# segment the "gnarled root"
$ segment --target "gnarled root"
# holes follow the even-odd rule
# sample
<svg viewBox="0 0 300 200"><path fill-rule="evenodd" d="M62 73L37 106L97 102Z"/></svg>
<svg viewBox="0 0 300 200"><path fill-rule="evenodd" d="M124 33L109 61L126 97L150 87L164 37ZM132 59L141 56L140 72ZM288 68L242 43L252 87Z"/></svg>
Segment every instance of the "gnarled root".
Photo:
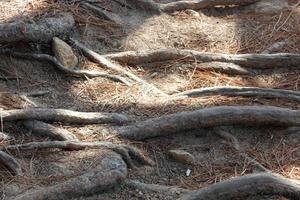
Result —
<svg viewBox="0 0 300 200"><path fill-rule="evenodd" d="M72 151L73 150L94 149L109 149L121 155L124 160L128 166L128 167L133 168L137 167L136 166L135 162L136 163L140 165L152 165L153 163L150 159L146 157L137 149L133 147L126 145L121 145L115 144L108 142L86 142L66 141L48 141L44 142L35 142L23 144L11 145L5 146L4 149L10 151L16 151L16 150L20 151L37 150L57 148L59 149Z"/></svg>
<svg viewBox="0 0 300 200"><path fill-rule="evenodd" d="M112 152L106 154L104 158L102 158L101 164L96 167L90 171L81 175L70 179L61 183L54 185L35 190L28 191L16 197L11 198L10 200L33 200L31 199L40 200L48 200L67 199L71 199L76 197L92 195L109 189L119 184L126 178L127 174L127 169L126 165L123 160L118 154Z"/></svg>
<svg viewBox="0 0 300 200"><path fill-rule="evenodd" d="M291 199L296 200L300 199L300 184L292 181L286 178L268 173L258 173L239 177L220 182L199 190L188 193L177 200L214 200L216 199L221 200L240 199L244 199L249 196L270 195L278 195L286 197Z"/></svg>

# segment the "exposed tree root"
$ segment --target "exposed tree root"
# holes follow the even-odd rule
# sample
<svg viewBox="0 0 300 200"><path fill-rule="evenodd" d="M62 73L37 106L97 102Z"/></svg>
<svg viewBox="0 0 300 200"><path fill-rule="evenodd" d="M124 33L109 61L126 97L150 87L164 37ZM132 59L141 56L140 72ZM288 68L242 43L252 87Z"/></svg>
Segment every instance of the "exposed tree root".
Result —
<svg viewBox="0 0 300 200"><path fill-rule="evenodd" d="M126 163L130 168L135 168L136 166L135 162L139 165L151 165L153 164L152 160L146 157L137 149L133 147L127 145L115 144L108 142L87 142L65 141L47 141L45 142L36 142L28 143L24 144L10 145L3 147L3 150L14 151L18 150L19 151L37 150L48 149L56 148L70 151L74 150L93 149L109 149L117 153L122 156L122 157Z"/></svg>
<svg viewBox="0 0 300 200"><path fill-rule="evenodd" d="M51 18L47 18L35 23L29 22L16 22L4 24L0 24L0 43L6 43L23 41L26 42L47 42L51 41L54 36L58 36L64 34L66 34L71 31L72 27L75 25L75 21L72 15L68 13L64 13L60 16Z"/></svg>
<svg viewBox="0 0 300 200"><path fill-rule="evenodd" d="M216 62L233 63L245 67L266 69L270 68L272 69L278 67L300 67L300 54L279 53L275 54L241 54L237 55L233 54L208 53L191 50L169 49L159 49L157 50L131 51L105 55L105 57L116 61L134 65L141 64L157 62L180 59L190 59L194 61L196 60L199 62Z"/></svg>
<svg viewBox="0 0 300 200"><path fill-rule="evenodd" d="M157 14L161 13L161 11L160 4L156 3L152 0L127 0L127 2L131 2L132 4L138 8L140 8L144 10L153 12Z"/></svg>
<svg viewBox="0 0 300 200"><path fill-rule="evenodd" d="M151 89L160 94L166 96L166 94L162 91L153 85L140 78L134 74L124 69L121 65L114 63L113 63L109 60L95 52L89 49L82 44L77 41L73 39L70 39L76 47L78 47L84 54L84 55L92 61L93 61L99 64L103 67L116 71L125 75L138 82L147 86Z"/></svg>
<svg viewBox="0 0 300 200"><path fill-rule="evenodd" d="M224 86L222 87L212 87L204 88L189 90L171 95L171 99L179 99L191 97L197 97L206 96L217 95L234 96L255 97L265 97L280 98L284 99L297 101L300 102L300 92L296 91L289 90L275 89L262 88L252 87L236 87Z"/></svg>
<svg viewBox="0 0 300 200"><path fill-rule="evenodd" d="M217 106L219 107L206 108L194 111L177 113L147 120L130 125L120 127L116 127L111 131L120 136L123 137L136 140L142 140L155 137L168 135L180 132L196 129L202 127L211 127L242 124L249 126L269 125L280 126L300 126L300 111L277 107L269 106Z"/></svg>
<svg viewBox="0 0 300 200"><path fill-rule="evenodd" d="M36 109L24 109L8 110L4 110L0 111L3 121L30 120L36 120L54 122L74 123L87 124L111 123L122 124L126 123L130 121L127 116L121 114L113 113L88 112L80 112L62 109L35 108Z"/></svg>
<svg viewBox="0 0 300 200"><path fill-rule="evenodd" d="M81 1L81 4L85 7L104 18L117 24L121 24L123 23L120 17L117 15L111 12L105 10L92 4L87 2Z"/></svg>
<svg viewBox="0 0 300 200"><path fill-rule="evenodd" d="M0 49L0 54L13 56L17 58L30 59L41 61L45 61L50 62L56 66L59 70L71 76L84 77L92 78L97 77L103 77L108 78L115 81L121 82L125 84L131 86L129 85L133 85L124 78L116 75L114 75L108 74L104 72L95 71L91 70L77 70L64 67L55 57L45 54L24 53L18 52L13 52L9 49Z"/></svg>
<svg viewBox="0 0 300 200"><path fill-rule="evenodd" d="M280 176L276 176L269 173L258 173L234 178L214 184L205 188L185 194L178 200L214 200L216 199L221 200L240 199L244 199L249 196L270 195L278 195L295 200L300 199L300 184L292 181L286 178Z"/></svg>
<svg viewBox="0 0 300 200"><path fill-rule="evenodd" d="M180 194L190 192L190 190L185 189L173 186L169 186L154 184L148 184L140 182L136 180L127 180L126 179L125 184L131 188L146 192L159 193L160 193L164 195L173 196L177 195L176 196Z"/></svg>
<svg viewBox="0 0 300 200"><path fill-rule="evenodd" d="M248 5L256 2L260 0L183 0L181 1L177 1L165 4L160 4L160 9L165 12L171 12L189 9L200 10L198 9L211 8L217 6L228 6L235 5L239 6Z"/></svg>
<svg viewBox="0 0 300 200"><path fill-rule="evenodd" d="M40 121L34 120L28 120L24 122L25 127L32 131L33 134L40 136L45 136L55 140L66 141L78 141L78 138L72 133L67 130L60 128L54 126Z"/></svg>
<svg viewBox="0 0 300 200"><path fill-rule="evenodd" d="M8 200L49 200L66 199L70 199L77 198L83 196L87 196L99 193L118 185L126 178L127 174L127 169L126 165L121 157L117 154L112 152L110 153L106 153L105 157L102 159L101 163L89 172L83 174L79 176L75 177L63 182L50 186L34 190L28 191L16 197L11 198Z"/></svg>
<svg viewBox="0 0 300 200"><path fill-rule="evenodd" d="M236 137L235 137L231 134L224 131L218 128L216 128L215 131L216 134L220 137L226 140L237 152L249 162L255 165L256 169L262 172L272 172L269 170L253 158L249 157L247 154L240 145L240 144Z"/></svg>
<svg viewBox="0 0 300 200"><path fill-rule="evenodd" d="M269 54L277 51L281 49L287 44L289 40L287 39L285 39L285 40L277 42L273 44L263 51L262 54Z"/></svg>
<svg viewBox="0 0 300 200"><path fill-rule="evenodd" d="M22 170L20 164L14 159L16 158L14 158L8 154L2 151L0 151L0 163L3 165L11 172L15 175L20 175L22 174Z"/></svg>

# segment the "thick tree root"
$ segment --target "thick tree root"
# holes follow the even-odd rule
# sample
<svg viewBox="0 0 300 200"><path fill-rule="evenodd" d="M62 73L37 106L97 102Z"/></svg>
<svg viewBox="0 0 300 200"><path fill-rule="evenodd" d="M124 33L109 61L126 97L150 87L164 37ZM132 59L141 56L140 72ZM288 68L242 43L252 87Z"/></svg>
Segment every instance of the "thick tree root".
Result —
<svg viewBox="0 0 300 200"><path fill-rule="evenodd" d="M216 134L220 137L226 140L237 152L249 162L255 165L257 171L258 170L261 172L271 172L270 170L265 167L253 158L252 158L249 156L247 154L240 145L240 144L236 137L235 137L231 134L224 131L218 128L216 128L215 131Z"/></svg>
<svg viewBox="0 0 300 200"><path fill-rule="evenodd" d="M10 145L3 147L3 150L12 151L25 151L34 150L51 149L55 148L69 151L89 149L108 149L113 151L119 154L127 164L129 168L137 168L136 164L139 165L153 165L152 160L146 157L137 149L133 147L127 145L115 144L108 142L86 142L66 141L48 141L44 142L36 142L28 143L24 144Z"/></svg>
<svg viewBox="0 0 300 200"><path fill-rule="evenodd" d="M8 154L2 151L0 151L0 163L3 165L11 172L15 175L20 175L22 174L22 170L20 164L14 159L16 158L14 158Z"/></svg>
<svg viewBox="0 0 300 200"><path fill-rule="evenodd" d="M74 123L85 124L102 124L111 123L122 124L126 123L130 121L127 116L121 114L113 113L109 113L87 112L80 112L62 109L35 108L36 109L24 109L8 110L4 110L0 111L1 116L3 121L30 120L36 120L54 122Z"/></svg>
<svg viewBox="0 0 300 200"><path fill-rule="evenodd" d="M165 4L160 4L160 9L164 12L171 12L189 9L199 10L200 9L208 8L212 8L216 6L232 6L230 5L242 6L252 4L259 1L260 0L183 0L181 1L177 1Z"/></svg>
<svg viewBox="0 0 300 200"><path fill-rule="evenodd" d="M0 24L0 43L4 43L19 42L21 41L26 42L47 42L51 41L54 36L58 36L70 32L75 23L73 16L67 13L65 13L60 16L55 17L51 18L47 18L40 21L34 23L30 22L16 22L4 24Z"/></svg>
<svg viewBox="0 0 300 200"><path fill-rule="evenodd" d="M289 90L275 89L262 88L252 87L235 87L226 86L222 87L212 87L204 88L189 90L171 95L170 99L180 99L192 97L196 97L207 96L215 95L236 96L253 97L280 98L300 102L300 92L296 91Z"/></svg>
<svg viewBox="0 0 300 200"><path fill-rule="evenodd" d="M112 152L106 154L104 158L102 158L101 164L97 166L93 169L91 171L58 184L50 186L35 190L28 191L16 197L11 198L8 200L49 200L66 199L70 199L77 198L83 196L87 196L99 193L107 190L113 187L118 185L126 178L127 174L127 169L126 165L123 160L118 154Z"/></svg>
<svg viewBox="0 0 300 200"><path fill-rule="evenodd" d="M237 55L233 54L206 53L193 50L167 49L159 49L157 50L131 51L105 55L105 57L116 61L134 65L141 64L156 62L166 61L180 59L186 59L201 62L216 62L233 63L244 67L266 69L271 68L271 69L279 67L300 67L300 54L279 53L275 54L241 54Z"/></svg>
<svg viewBox="0 0 300 200"><path fill-rule="evenodd" d="M86 57L90 59L90 60L99 64L103 67L116 71L123 74L140 83L145 85L159 94L166 96L166 94L162 91L153 85L140 78L134 74L124 69L121 65L114 63L113 63L109 60L95 52L89 49L82 44L77 41L73 39L70 39L73 44L83 52Z"/></svg>
<svg viewBox="0 0 300 200"><path fill-rule="evenodd" d="M202 189L188 193L182 196L179 200L213 200L217 199L220 200L243 199L250 196L269 195L277 195L296 200L300 199L300 184L292 181L286 178L280 176L276 176L268 173L258 173L239 177L217 183Z"/></svg>
<svg viewBox="0 0 300 200"><path fill-rule="evenodd" d="M180 194L190 192L190 190L185 189L173 186L169 186L154 184L148 184L140 182L136 180L126 180L125 183L125 185L131 188L139 190L145 192L159 193L164 195L171 196L176 196Z"/></svg>
<svg viewBox="0 0 300 200"><path fill-rule="evenodd" d="M32 131L33 134L40 136L45 136L55 140L66 141L79 141L77 137L72 133L67 130L60 128L54 126L40 121L34 120L28 120L24 122L25 127Z"/></svg>
<svg viewBox="0 0 300 200"><path fill-rule="evenodd" d="M108 74L104 72L95 71L91 70L77 70L64 67L55 57L45 54L22 53L20 52L13 52L9 49L0 49L0 54L2 55L6 55L13 56L17 58L30 59L41 61L45 61L49 62L53 64L61 71L71 76L84 77L92 78L99 77L103 77L108 78L115 81L121 82L129 86L133 85L124 78L116 75L114 75Z"/></svg>
<svg viewBox="0 0 300 200"><path fill-rule="evenodd" d="M168 135L204 127L211 127L242 124L248 126L270 125L279 126L300 126L300 111L277 107L269 106L217 106L219 107L206 108L194 111L177 113L147 120L130 125L119 127L115 127L112 132L122 137L137 140L142 140L155 137Z"/></svg>

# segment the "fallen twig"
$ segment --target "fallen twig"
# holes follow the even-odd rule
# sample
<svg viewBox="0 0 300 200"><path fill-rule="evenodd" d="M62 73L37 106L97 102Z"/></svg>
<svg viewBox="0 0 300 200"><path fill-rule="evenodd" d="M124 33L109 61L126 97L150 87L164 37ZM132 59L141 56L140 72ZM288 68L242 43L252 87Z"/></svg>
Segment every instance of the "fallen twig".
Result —
<svg viewBox="0 0 300 200"><path fill-rule="evenodd" d="M34 120L28 120L24 122L24 124L27 129L31 130L33 134L40 136L44 136L49 137L55 140L66 141L79 141L77 137L72 133L67 130L60 128L54 126L40 121Z"/></svg>
<svg viewBox="0 0 300 200"><path fill-rule="evenodd" d="M59 16L50 18L46 18L40 21L34 23L30 22L16 22L4 24L0 24L0 43L19 42L19 41L30 42L47 42L51 41L53 37L59 35L66 34L71 31L71 30L75 24L75 21L72 15L68 13L64 13Z"/></svg>
<svg viewBox="0 0 300 200"><path fill-rule="evenodd" d="M36 120L54 122L74 123L85 124L113 123L122 124L126 123L130 121L127 116L121 114L115 113L111 113L89 112L79 112L70 110L60 109L34 108L36 109L24 109L8 110L4 110L0 111L3 121L30 120Z"/></svg>
<svg viewBox="0 0 300 200"><path fill-rule="evenodd" d="M207 96L216 95L235 96L254 97L281 98L295 101L300 102L300 92L298 91L287 90L279 89L270 89L266 88L250 87L239 87L223 86L221 87L212 87L204 88L189 90L171 95L172 96L168 99L180 99L192 97L196 97Z"/></svg>
<svg viewBox="0 0 300 200"><path fill-rule="evenodd" d="M278 195L289 198L295 200L300 199L300 184L286 178L268 173L258 173L234 178L214 184L205 188L190 192L184 195L177 200L213 200L217 199L221 200L240 199L244 199L249 196L270 195Z"/></svg>
<svg viewBox="0 0 300 200"><path fill-rule="evenodd" d="M156 62L173 60L180 59L191 60L201 62L216 62L233 63L244 67L255 68L267 69L269 68L273 69L279 67L300 67L300 54L281 53L273 54L229 54L211 53L201 52L193 50L169 49L159 49L157 50L131 51L128 51L119 53L104 55L104 57L111 59L116 61L134 65L141 64Z"/></svg>

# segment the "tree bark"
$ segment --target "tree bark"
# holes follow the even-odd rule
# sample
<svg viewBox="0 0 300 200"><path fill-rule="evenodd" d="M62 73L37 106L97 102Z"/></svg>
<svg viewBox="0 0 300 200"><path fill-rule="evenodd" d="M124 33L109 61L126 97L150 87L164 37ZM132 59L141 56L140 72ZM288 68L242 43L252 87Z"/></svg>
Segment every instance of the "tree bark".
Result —
<svg viewBox="0 0 300 200"><path fill-rule="evenodd" d="M57 36L69 33L75 24L75 21L72 15L68 13L64 13L59 16L48 18L43 19L37 22L16 22L4 24L0 24L0 43L23 42L47 42L51 41L54 36Z"/></svg>
<svg viewBox="0 0 300 200"><path fill-rule="evenodd" d="M15 158L14 158L8 154L2 151L0 151L0 163L4 165L9 171L15 175L20 175L22 174L22 170L20 165Z"/></svg>
<svg viewBox="0 0 300 200"><path fill-rule="evenodd" d="M207 187L187 194L177 200L223 200L240 199L244 199L249 196L270 195L278 195L295 200L300 200L300 184L292 181L286 178L280 176L276 176L268 173L258 173L239 177L217 183Z"/></svg>

